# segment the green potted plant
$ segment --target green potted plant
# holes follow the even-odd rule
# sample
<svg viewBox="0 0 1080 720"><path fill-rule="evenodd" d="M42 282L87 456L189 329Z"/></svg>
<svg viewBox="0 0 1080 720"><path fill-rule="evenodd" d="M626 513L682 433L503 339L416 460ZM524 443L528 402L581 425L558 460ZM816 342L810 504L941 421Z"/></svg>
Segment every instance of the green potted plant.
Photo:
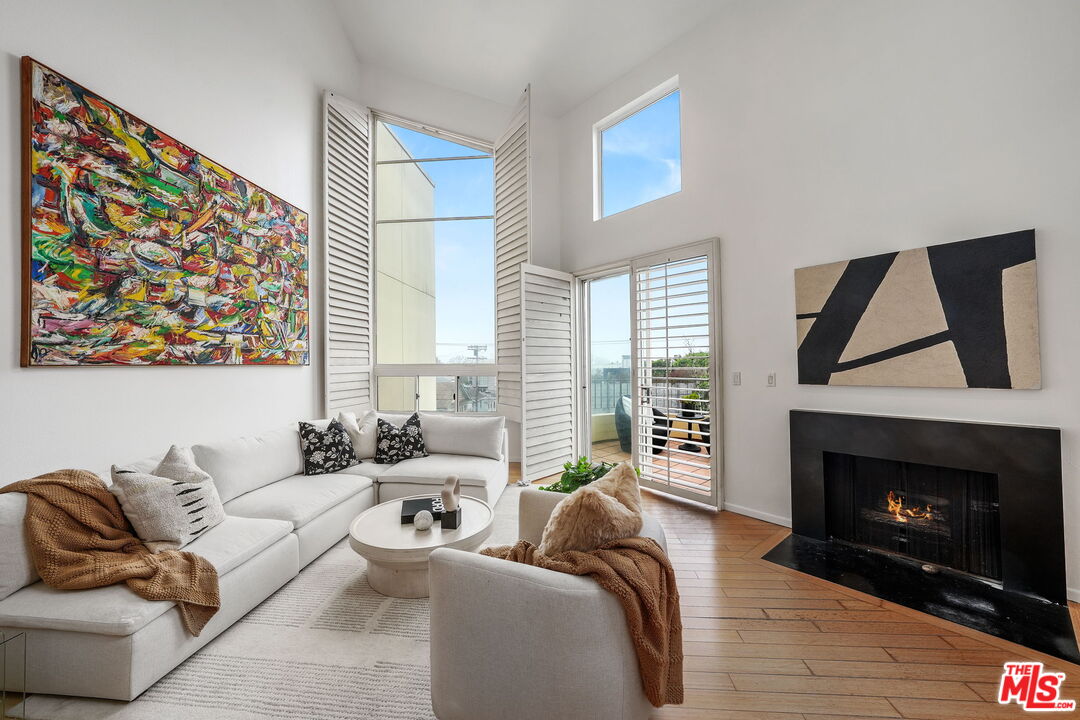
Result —
<svg viewBox="0 0 1080 720"><path fill-rule="evenodd" d="M705 403L704 404L702 394L695 390L679 398L680 406L684 412L689 413L703 411Z"/></svg>
<svg viewBox="0 0 1080 720"><path fill-rule="evenodd" d="M570 493L601 478L615 467L614 463L605 462L593 463L586 457L582 456L576 462L568 462L564 464L564 471L558 481L546 486L540 486L540 489L555 492ZM636 473L640 476L640 470L635 468Z"/></svg>

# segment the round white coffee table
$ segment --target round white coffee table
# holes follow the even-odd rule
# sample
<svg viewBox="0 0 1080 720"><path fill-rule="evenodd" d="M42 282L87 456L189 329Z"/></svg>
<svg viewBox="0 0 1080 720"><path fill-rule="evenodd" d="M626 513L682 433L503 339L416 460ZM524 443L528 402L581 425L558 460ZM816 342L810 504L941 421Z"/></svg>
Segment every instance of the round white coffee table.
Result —
<svg viewBox="0 0 1080 720"><path fill-rule="evenodd" d="M444 547L473 551L478 549L491 532L494 513L488 504L476 498L461 496L462 521L456 530L443 529L437 520L428 531L417 531L412 524L402 524L400 520L402 503L405 498L397 499L376 505L357 516L350 528L350 546L369 562L367 574L369 585L378 592L388 596L406 598L429 597L428 558L433 549ZM410 497L433 497L432 493Z"/></svg>

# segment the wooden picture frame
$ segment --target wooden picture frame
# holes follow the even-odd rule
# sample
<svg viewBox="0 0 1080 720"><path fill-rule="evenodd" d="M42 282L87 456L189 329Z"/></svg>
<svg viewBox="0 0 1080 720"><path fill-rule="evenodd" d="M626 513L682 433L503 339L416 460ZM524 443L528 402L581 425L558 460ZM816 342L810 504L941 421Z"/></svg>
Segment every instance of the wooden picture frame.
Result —
<svg viewBox="0 0 1080 720"><path fill-rule="evenodd" d="M20 364L24 367L56 366L251 365L310 365L309 228L308 214L46 65L24 55L21 64L22 268L22 310Z"/></svg>

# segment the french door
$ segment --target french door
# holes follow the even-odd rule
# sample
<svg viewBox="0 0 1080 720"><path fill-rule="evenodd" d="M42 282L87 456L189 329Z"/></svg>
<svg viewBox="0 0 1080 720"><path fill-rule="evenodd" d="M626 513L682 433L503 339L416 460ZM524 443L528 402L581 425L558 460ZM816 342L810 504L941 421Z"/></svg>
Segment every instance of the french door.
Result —
<svg viewBox="0 0 1080 720"><path fill-rule="evenodd" d="M640 469L642 486L717 507L722 503L721 463L722 431L719 330L719 274L717 242L712 240L634 259L601 271L576 276L524 263L521 269L522 307L522 475L529 481L558 473L562 464L584 454L594 462L631 460Z"/></svg>
<svg viewBox="0 0 1080 720"><path fill-rule="evenodd" d="M718 507L721 503L721 402L717 242L709 241L639 258L631 261L631 355L633 403L633 452L643 486Z"/></svg>

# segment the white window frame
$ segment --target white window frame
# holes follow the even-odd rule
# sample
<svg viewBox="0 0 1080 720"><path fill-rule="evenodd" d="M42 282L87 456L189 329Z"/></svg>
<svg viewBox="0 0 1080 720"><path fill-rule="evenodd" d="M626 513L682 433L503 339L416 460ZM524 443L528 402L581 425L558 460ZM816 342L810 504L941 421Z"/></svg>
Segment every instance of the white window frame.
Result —
<svg viewBox="0 0 1080 720"><path fill-rule="evenodd" d="M594 222L604 219L603 202L602 133L607 130L662 99L680 90L679 75L675 76L605 117L593 125L593 196ZM681 149L682 124L680 107L680 162L682 154ZM620 212L649 203L645 202ZM680 190L675 192L681 192L681 167L680 170ZM620 213L613 213L610 217Z"/></svg>
<svg viewBox="0 0 1080 720"><path fill-rule="evenodd" d="M709 259L708 292L713 309L710 321L710 351L712 358L710 377L710 399L711 449L710 496L706 498L699 494L682 492L679 488L655 484L644 478L640 481L642 486L708 506L723 510L725 485L724 462L725 443L724 432L723 337L721 329L720 240L715 237L580 270L574 272L577 302L575 339L579 348L575 362L578 376L576 414L576 455L591 457L591 375L588 282L625 273L630 273L631 343L632 426L633 436L631 457L634 465L640 465L639 408L636 391L639 381L638 344L638 320L635 314L634 275L637 268L658 262L666 262L702 255Z"/></svg>
<svg viewBox="0 0 1080 720"><path fill-rule="evenodd" d="M489 369L496 366L492 364L451 364L404 364L400 365L386 364L375 369L374 374L372 393L375 398L373 408L378 409L378 393L379 377L412 378L416 381L418 387L420 379L426 377L453 377L455 382L455 393L462 377L487 377L496 378L496 393L497 391L497 374ZM420 405L420 394L417 390L414 394L413 412L435 412L476 417L501 415L497 409L489 411L457 411L456 406L459 399L455 397L455 410L421 410ZM408 410L386 410L380 412L408 412ZM430 372L429 368L438 368L438 372ZM475 371L478 367L482 371Z"/></svg>
<svg viewBox="0 0 1080 720"><path fill-rule="evenodd" d="M577 325L575 340L579 349L577 357L577 374L579 379L576 422L578 431L575 435L577 456L591 456L592 434L592 398L591 295L589 282L596 280L601 280L625 274L630 276L631 287L633 279L631 265L632 259L606 264L575 273L577 295L576 316ZM630 325L634 323L633 306L631 305ZM628 338L628 344L633 342Z"/></svg>
<svg viewBox="0 0 1080 720"><path fill-rule="evenodd" d="M379 224L410 222L428 222L485 219L494 220L494 216L471 216L438 218L398 219L380 222L376 214L377 202L377 175L379 164L376 148L377 123L382 122L420 132L477 150L484 156L464 156L428 159L424 158L404 162L420 162L465 159L493 156L494 148L492 144L472 137L444 130L375 109L370 109L371 163L372 170L371 189L371 198L373 232L371 246L371 304L372 308L371 341L373 365L371 395L373 408L379 408L378 390L380 377L460 377L464 376L497 377L497 363L458 364L452 363L395 364L378 362L378 307L378 241L377 234ZM496 415L498 411L466 413L470 416ZM415 408L419 408L419 393L416 393Z"/></svg>

